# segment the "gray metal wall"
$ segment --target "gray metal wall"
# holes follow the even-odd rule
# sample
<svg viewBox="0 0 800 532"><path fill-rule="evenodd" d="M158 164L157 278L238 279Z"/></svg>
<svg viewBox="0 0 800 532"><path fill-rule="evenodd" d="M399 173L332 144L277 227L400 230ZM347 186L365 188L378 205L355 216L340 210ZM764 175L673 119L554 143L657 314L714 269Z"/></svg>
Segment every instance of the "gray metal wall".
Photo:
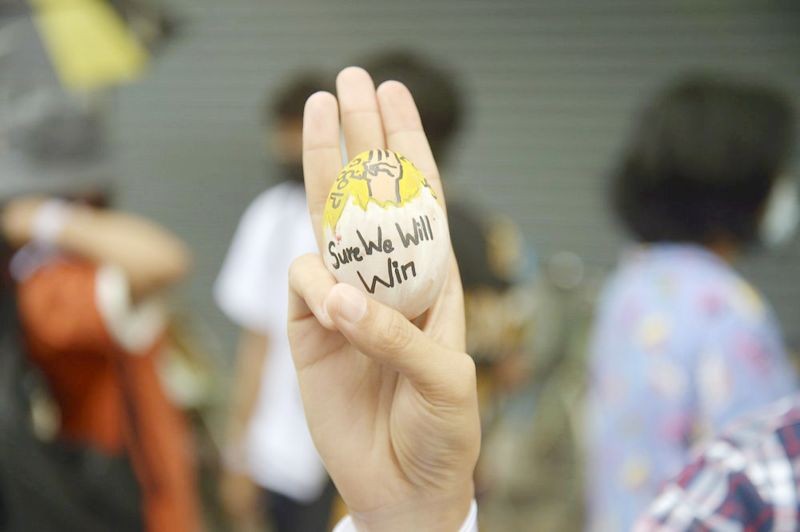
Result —
<svg viewBox="0 0 800 532"><path fill-rule="evenodd" d="M167 0L184 23L181 35L155 63L148 78L122 90L114 117L115 140L124 177L122 204L168 224L189 242L196 254L195 274L181 296L201 320L210 337L220 337L223 348L231 349L232 330L212 304L210 288L239 215L253 196L267 185L266 164L261 155L257 108L263 93L298 67L318 67L334 71L367 52L387 46L406 46L426 52L458 70L470 98L471 116L446 176L456 189L487 208L505 212L518 222L541 257L562 249L576 251L594 266L611 267L622 242L605 209L603 174L620 143L633 110L652 89L684 69L705 67L757 76L800 95L800 1L762 2L740 0L649 2L634 0L540 0L406 0L402 1L332 0ZM800 241L778 255L748 261L743 269L775 304L787 333L800 340Z"/></svg>

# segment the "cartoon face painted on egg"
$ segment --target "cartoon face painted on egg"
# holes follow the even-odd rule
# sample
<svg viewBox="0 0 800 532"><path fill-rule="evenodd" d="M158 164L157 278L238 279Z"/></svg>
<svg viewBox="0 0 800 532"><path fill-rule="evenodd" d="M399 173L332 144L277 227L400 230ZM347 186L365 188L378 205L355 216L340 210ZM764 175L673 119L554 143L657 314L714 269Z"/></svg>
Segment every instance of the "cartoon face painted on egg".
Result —
<svg viewBox="0 0 800 532"><path fill-rule="evenodd" d="M340 172L330 191L323 215L324 261L337 280L358 287L375 299L395 308L409 318L414 318L424 313L437 298L446 277L450 247L446 217L433 191L420 171L404 156L385 149L375 149L360 154L352 159Z"/></svg>

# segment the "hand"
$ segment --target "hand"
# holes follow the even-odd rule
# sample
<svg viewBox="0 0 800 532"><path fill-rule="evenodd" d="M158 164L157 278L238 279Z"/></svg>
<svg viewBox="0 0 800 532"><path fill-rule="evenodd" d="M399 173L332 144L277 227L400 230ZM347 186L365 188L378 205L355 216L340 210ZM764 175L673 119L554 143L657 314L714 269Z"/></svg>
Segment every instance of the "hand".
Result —
<svg viewBox="0 0 800 532"><path fill-rule="evenodd" d="M365 296L360 290L335 281L316 254L297 259L290 272L289 336L307 418L315 445L360 531L457 530L467 515L473 495L472 475L480 448L480 434L474 364L466 353L462 291L455 261L452 256L447 281L437 301L416 326L399 313ZM317 93L307 101L304 120L304 168L309 208L319 242L324 202L341 165L339 112L350 157L368 149L385 147L405 155L420 168L443 203L443 194L437 170L412 97L404 85L389 80L376 90L367 72L352 67L340 72L337 81L338 100L329 93Z"/></svg>

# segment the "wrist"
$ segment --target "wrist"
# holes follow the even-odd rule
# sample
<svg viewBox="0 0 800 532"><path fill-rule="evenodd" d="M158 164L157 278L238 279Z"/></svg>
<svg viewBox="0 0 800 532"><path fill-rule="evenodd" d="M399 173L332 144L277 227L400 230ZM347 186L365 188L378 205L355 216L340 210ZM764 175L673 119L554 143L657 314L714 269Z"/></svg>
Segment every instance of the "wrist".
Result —
<svg viewBox="0 0 800 532"><path fill-rule="evenodd" d="M358 532L397 532L411 530L429 532L459 532L470 512L474 494L474 483L470 480L453 492L440 495L421 493L401 503L365 512L350 511L350 517Z"/></svg>
<svg viewBox="0 0 800 532"><path fill-rule="evenodd" d="M32 219L31 236L31 240L37 243L54 246L58 240L73 213L74 209L68 202L57 199L50 199L43 202L37 207Z"/></svg>
<svg viewBox="0 0 800 532"><path fill-rule="evenodd" d="M55 245L59 240L70 219L80 210L73 205L62 200L37 197L23 197L11 201L2 212L2 229L6 238L13 246L20 247L30 242L34 242L47 245Z"/></svg>

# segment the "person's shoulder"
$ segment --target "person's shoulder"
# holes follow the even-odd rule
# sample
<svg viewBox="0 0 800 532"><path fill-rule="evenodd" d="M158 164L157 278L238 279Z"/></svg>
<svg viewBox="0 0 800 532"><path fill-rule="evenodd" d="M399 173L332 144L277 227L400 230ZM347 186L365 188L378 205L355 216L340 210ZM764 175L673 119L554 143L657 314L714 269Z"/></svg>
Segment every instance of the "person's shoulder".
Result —
<svg viewBox="0 0 800 532"><path fill-rule="evenodd" d="M696 322L705 324L703 328L703 339L715 339L726 338L730 340L747 337L758 338L759 343L766 341L782 343L780 327L770 304L758 289L731 267L724 265L715 267L707 265L706 271L692 279L692 289L687 298L687 315L691 315Z"/></svg>
<svg viewBox="0 0 800 532"><path fill-rule="evenodd" d="M771 310L767 302L760 292L729 264L712 252L698 247L686 247L668 267L669 275L675 279L675 285L682 287L677 291L684 304L683 312L693 320L708 324L713 329L714 324L736 323L759 327L764 324L770 322Z"/></svg>
<svg viewBox="0 0 800 532"><path fill-rule="evenodd" d="M17 291L20 319L28 334L35 338L39 346L45 346L49 353L62 353L71 350L78 350L89 354L109 346L109 337L99 293L98 274L100 267L92 262L68 256L58 256L40 267L32 274L18 284Z"/></svg>
<svg viewBox="0 0 800 532"><path fill-rule="evenodd" d="M274 205L280 204L282 198L285 194L285 190L282 183L266 189L261 192L254 198L252 200L245 211L245 216L249 213L255 213L262 212L269 209Z"/></svg>
<svg viewBox="0 0 800 532"><path fill-rule="evenodd" d="M772 310L768 303L760 291L749 282L734 272L726 281L728 281L720 288L726 297L731 310L744 319L749 322L756 323L767 321L772 315Z"/></svg>
<svg viewBox="0 0 800 532"><path fill-rule="evenodd" d="M654 303L651 293L655 284L652 261L645 247L636 245L626 248L620 255L614 268L608 276L601 290L600 295L601 308L606 311L600 314L607 315L612 314L611 309L621 310L628 307L636 307L636 313L646 312L646 308ZM627 314L627 310L621 314Z"/></svg>
<svg viewBox="0 0 800 532"><path fill-rule="evenodd" d="M282 182L271 187L263 191L252 200L246 210L242 218L243 220L248 219L270 217L288 208L301 201L304 209L305 207L305 195L303 187L293 183L286 182Z"/></svg>
<svg viewBox="0 0 800 532"><path fill-rule="evenodd" d="M249 204L244 211L239 220L237 234L250 234L250 232L256 230L260 233L265 226L270 224L271 221L281 217L286 205L290 193L282 183L267 189L258 194Z"/></svg>

